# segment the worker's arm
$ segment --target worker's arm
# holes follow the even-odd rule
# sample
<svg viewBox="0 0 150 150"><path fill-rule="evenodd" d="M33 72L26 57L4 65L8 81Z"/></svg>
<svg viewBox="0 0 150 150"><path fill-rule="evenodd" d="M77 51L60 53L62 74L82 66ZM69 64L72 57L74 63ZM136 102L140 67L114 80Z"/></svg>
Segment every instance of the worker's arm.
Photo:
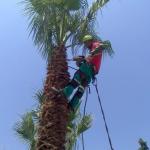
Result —
<svg viewBox="0 0 150 150"><path fill-rule="evenodd" d="M110 42L108 41L104 41L100 43L100 45L91 52L89 53L92 55L96 55L100 53L105 49L106 49L110 48Z"/></svg>
<svg viewBox="0 0 150 150"><path fill-rule="evenodd" d="M102 52L102 50L101 46L98 47L94 49L94 50L90 52L90 55L93 55L91 56L96 55Z"/></svg>
<svg viewBox="0 0 150 150"><path fill-rule="evenodd" d="M92 55L96 55L102 52L103 48L103 43L101 42L99 46L94 49L94 50L89 53Z"/></svg>

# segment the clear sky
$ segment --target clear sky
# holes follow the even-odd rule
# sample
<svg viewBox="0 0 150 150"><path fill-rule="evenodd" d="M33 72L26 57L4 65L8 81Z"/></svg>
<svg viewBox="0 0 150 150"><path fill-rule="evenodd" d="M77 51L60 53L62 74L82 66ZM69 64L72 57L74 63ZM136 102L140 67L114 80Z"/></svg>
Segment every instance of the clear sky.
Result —
<svg viewBox="0 0 150 150"><path fill-rule="evenodd" d="M97 30L104 41L105 40L110 40L115 51L115 54L113 58L105 57L102 64L100 75L98 75L98 79L99 87L109 127L115 150L137 150L138 146L137 142L140 137L144 138L150 146L150 75L150 70L148 66L150 63L150 8L150 0L143 0L139 1L135 0L111 0L98 16L99 23L97 25ZM14 123L19 119L21 115L35 106L34 95L38 89L42 88L45 75L46 66L32 41L28 36L27 24L27 20L23 14L22 7L17 4L20 0L7 0L3 1L1 0L0 3L0 55L0 132L0 150L28 150L25 144L15 136L13 129ZM91 113L94 119L92 128L86 133L85 141L86 143L86 150L109 150L109 147L103 121L101 116L95 91L92 86L92 93L89 97L87 112Z"/></svg>

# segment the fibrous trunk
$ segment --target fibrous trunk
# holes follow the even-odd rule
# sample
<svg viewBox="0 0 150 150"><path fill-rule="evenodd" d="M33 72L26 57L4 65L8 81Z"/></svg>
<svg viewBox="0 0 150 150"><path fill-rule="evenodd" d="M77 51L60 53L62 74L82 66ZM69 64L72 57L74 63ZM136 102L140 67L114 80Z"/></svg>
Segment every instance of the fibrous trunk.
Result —
<svg viewBox="0 0 150 150"><path fill-rule="evenodd" d="M62 96L58 96L58 93L52 90L51 87L56 87L54 88L60 89L64 88L68 83L69 82L69 78L68 67L66 59L66 52L64 47L62 46L61 46L57 48L52 52L52 56L47 68L47 75L44 87L44 93L45 99L41 108L41 112L38 131L38 137L36 146L36 150L62 150L66 149L64 148L66 133L67 127L68 113L67 100Z"/></svg>

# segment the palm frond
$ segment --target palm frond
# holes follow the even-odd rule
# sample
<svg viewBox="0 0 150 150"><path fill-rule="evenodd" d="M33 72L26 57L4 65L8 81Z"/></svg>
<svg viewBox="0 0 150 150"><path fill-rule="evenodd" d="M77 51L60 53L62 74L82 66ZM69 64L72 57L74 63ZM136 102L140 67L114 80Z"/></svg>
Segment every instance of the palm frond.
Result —
<svg viewBox="0 0 150 150"><path fill-rule="evenodd" d="M44 100L45 100L45 96L44 95L43 90L39 90L35 95L35 100L37 100L39 105L43 104Z"/></svg>
<svg viewBox="0 0 150 150"><path fill-rule="evenodd" d="M36 45L37 45L44 58L48 58L48 57L51 53L53 48L58 44L59 40L59 26L58 26L60 21L58 17L56 16L59 16L61 14L59 8L56 7L59 1L55 1L41 0L26 0L24 1L25 5L25 12L27 16L28 14L29 19L29 23L30 35L31 33L35 44Z"/></svg>
<svg viewBox="0 0 150 150"><path fill-rule="evenodd" d="M99 10L110 0L96 0L89 9L86 15L84 16L86 17L80 17L83 19L78 20L79 22L79 26L76 27L76 32L73 34L72 39L72 47L73 45L72 49L73 48L77 47L75 43L79 44L77 46L81 46L82 44L82 40L84 35L89 34L95 37L99 37L98 36L95 30L96 15L98 11ZM80 15L78 14L80 16L84 15L80 11Z"/></svg>
<svg viewBox="0 0 150 150"><path fill-rule="evenodd" d="M47 0L24 0L23 3L25 6L25 13L28 17L29 19L29 23L30 35L31 33L35 44L36 45L37 45L43 57L48 59L52 53L52 50L58 45L64 42L67 35L69 31L68 28L68 16L74 12L87 7L88 3L87 4L87 0L69 0L71 1L65 0L57 0L53 1Z"/></svg>
<svg viewBox="0 0 150 150"><path fill-rule="evenodd" d="M20 138L21 139L28 143L30 147L31 150L33 150L32 148L34 147L32 146L35 142L34 138L35 132L35 125L32 117L32 113L29 112L27 113L26 114L22 116L21 121L16 123L14 129L16 133Z"/></svg>
<svg viewBox="0 0 150 150"><path fill-rule="evenodd" d="M110 41L106 40L108 41L103 41L103 47L102 45L103 52L104 54L108 54L109 56L113 56L114 52L114 51L111 45Z"/></svg>
<svg viewBox="0 0 150 150"><path fill-rule="evenodd" d="M30 148L30 150L35 150L35 146L37 133L37 126L39 121L39 117L38 114L40 111L38 108L34 110L31 110L33 111L27 113L21 117L21 121L17 122L14 128L14 129L18 136L28 144ZM78 106L78 108L76 111L69 114L69 122L67 127L66 146L66 150L71 150L76 147L76 144L75 144L77 141L79 136L84 132L91 127L91 122L92 120L90 115L87 115L83 117L82 116ZM43 101L38 99L42 99L43 92L41 91L39 91L36 96L38 101L39 102Z"/></svg>
<svg viewBox="0 0 150 150"><path fill-rule="evenodd" d="M79 135L87 130L91 127L92 120L91 115L86 115L84 116L83 116L81 120L78 124L77 131L77 135Z"/></svg>
<svg viewBox="0 0 150 150"><path fill-rule="evenodd" d="M66 150L70 150L75 149L77 141L78 141L78 139L82 133L89 129L91 126L92 119L91 115L88 115L82 116L80 112L79 107L78 110L75 112L74 113L72 112L69 117L70 118L69 121L67 129L68 129L67 135L66 138Z"/></svg>
<svg viewBox="0 0 150 150"><path fill-rule="evenodd" d="M99 9L103 9L102 8L105 4L109 2L109 0L95 0L97 1L93 2L91 7L90 8L86 18L89 20L95 19L96 17L97 12Z"/></svg>
<svg viewBox="0 0 150 150"><path fill-rule="evenodd" d="M45 96L44 95L43 90L39 90L35 95L35 100L37 101L37 105L35 109L31 111L33 119L36 124L38 124L39 118L41 114L41 107L45 100Z"/></svg>
<svg viewBox="0 0 150 150"><path fill-rule="evenodd" d="M72 46L72 50L74 51L79 47L82 45L82 39L85 34L90 34L94 36L97 36L97 34L94 27L95 24L97 11L103 7L109 0L96 0L96 1L92 3L91 7L88 9L88 4L87 0L57 0L53 1L47 0L24 0L25 9L26 15L28 15L30 23L29 22L30 34L32 34L35 45L37 45L43 57L49 60L52 53L52 50L57 46L63 43L65 45L69 38Z"/></svg>

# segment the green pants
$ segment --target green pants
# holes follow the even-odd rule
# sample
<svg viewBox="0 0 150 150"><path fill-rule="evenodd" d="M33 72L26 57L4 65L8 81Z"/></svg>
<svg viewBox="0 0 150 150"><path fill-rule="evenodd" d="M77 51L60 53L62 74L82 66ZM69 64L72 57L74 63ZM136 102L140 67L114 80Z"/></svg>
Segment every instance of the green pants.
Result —
<svg viewBox="0 0 150 150"><path fill-rule="evenodd" d="M78 88L76 92L73 96L70 102L69 103L71 107L75 110L79 107L80 103L81 103L80 100L84 93L85 89L91 81L94 75L93 67L89 64L86 62L82 62L79 68L80 69L76 71L73 78L68 85L64 88L63 92L66 97L69 98L75 89Z"/></svg>

